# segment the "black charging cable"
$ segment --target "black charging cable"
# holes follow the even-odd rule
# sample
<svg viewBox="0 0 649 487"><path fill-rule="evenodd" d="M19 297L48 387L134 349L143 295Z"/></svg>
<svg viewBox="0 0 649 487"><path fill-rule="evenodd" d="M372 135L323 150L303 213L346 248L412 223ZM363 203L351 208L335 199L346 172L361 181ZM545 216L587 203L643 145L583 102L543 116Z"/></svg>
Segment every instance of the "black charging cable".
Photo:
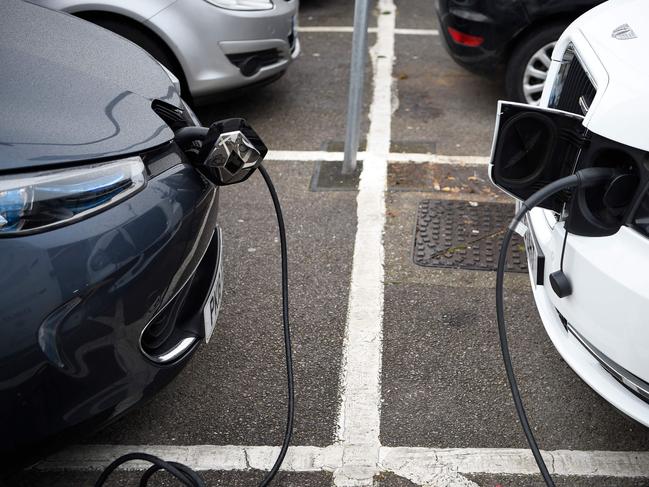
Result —
<svg viewBox="0 0 649 487"><path fill-rule="evenodd" d="M603 168L587 168L579 171L572 175L560 179L546 186L535 193L523 203L510 224L504 236L500 252L497 271L496 290L496 307L498 327L501 349L508 380L516 410L529 446L543 478L548 487L556 487L542 456L528 420L517 383L510 354L505 320L504 293L504 279L508 248L516 230L528 212L558 192L575 187L588 187L612 180L617 173L611 169Z"/></svg>
<svg viewBox="0 0 649 487"><path fill-rule="evenodd" d="M266 474L260 483L258 487L267 487L276 475L287 453L291 440L293 429L295 404L291 336L289 316L288 264L286 231L281 207L277 193L270 176L262 164L258 168L267 186L272 198L277 220L280 240L281 266L283 333L286 367L287 389L287 418L283 442L279 453L271 469ZM129 453L118 458L105 469L95 483L95 487L102 487L114 471L120 466L128 462L136 460L149 462L153 465L143 473L138 487L146 487L154 474L161 470L165 471L184 485L188 487L206 487L205 481L192 469L182 464L175 462L167 462L155 456L144 453ZM203 132L195 131L199 135Z"/></svg>

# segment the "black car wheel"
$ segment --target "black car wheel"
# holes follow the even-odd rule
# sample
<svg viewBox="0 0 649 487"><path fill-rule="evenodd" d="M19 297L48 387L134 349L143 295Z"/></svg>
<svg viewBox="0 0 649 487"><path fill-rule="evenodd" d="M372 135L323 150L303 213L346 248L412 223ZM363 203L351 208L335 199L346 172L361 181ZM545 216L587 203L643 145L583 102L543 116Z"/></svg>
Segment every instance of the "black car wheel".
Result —
<svg viewBox="0 0 649 487"><path fill-rule="evenodd" d="M539 104L545 82L550 65L552 51L557 41L567 26L565 23L546 25L539 29L533 31L520 40L511 55L507 66L505 79L507 96L514 101L535 105Z"/></svg>

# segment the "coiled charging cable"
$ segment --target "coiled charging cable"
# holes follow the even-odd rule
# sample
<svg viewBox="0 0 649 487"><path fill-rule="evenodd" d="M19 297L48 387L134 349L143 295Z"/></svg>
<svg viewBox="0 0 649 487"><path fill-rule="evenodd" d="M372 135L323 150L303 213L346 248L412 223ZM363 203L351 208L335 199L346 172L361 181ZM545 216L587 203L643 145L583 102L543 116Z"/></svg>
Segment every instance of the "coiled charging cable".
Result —
<svg viewBox="0 0 649 487"><path fill-rule="evenodd" d="M535 193L523 203L508 227L503 239L498 264L496 286L496 305L498 328L501 348L507 376L516 410L528 443L543 479L548 487L556 487L542 456L528 420L517 383L512 363L507 336L504 303L504 279L507 260L507 252L511 241L518 227L528 212L556 193L575 187L588 187L612 180L616 174L614 170L606 168L587 168L579 171L572 175L560 179L546 186Z"/></svg>
<svg viewBox="0 0 649 487"><path fill-rule="evenodd" d="M263 487L268 486L277 473L286 455L292 436L294 417L294 386L291 339L289 316L288 273L287 240L282 211L278 196L270 176L261 164L258 168L270 192L277 218L280 239L283 328L283 334L285 354L288 399L287 406L287 419L283 441L280 451L272 468L266 474L258 486ZM139 487L146 487L149 481L156 472L163 470L178 480L187 487L206 487L205 481L192 469L182 464L175 462L167 462L155 456L144 453L131 453L122 456L113 461L102 473L95 483L95 487L102 487L113 472L120 466L128 462L136 460L149 462L153 465L144 472L139 483Z"/></svg>

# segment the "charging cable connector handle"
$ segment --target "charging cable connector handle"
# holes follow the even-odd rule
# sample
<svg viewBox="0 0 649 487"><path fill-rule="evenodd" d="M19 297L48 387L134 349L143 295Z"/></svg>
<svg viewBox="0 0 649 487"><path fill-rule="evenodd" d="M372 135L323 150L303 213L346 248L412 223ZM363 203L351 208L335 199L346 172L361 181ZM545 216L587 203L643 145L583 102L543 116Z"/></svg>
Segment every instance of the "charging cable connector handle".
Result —
<svg viewBox="0 0 649 487"><path fill-rule="evenodd" d="M521 204L520 208L510 225L517 224L524 218L525 214L535 207L540 205L544 201L558 192L575 187L580 187L582 188L595 186L601 183L614 180L613 179L620 174L612 168L597 168L593 167L580 170L573 174L557 180L547 185L535 193Z"/></svg>
<svg viewBox="0 0 649 487"><path fill-rule="evenodd" d="M618 174L615 170L607 168L587 168L549 184L535 193L523 203L510 224L503 239L498 263L496 285L496 310L501 350L509 384L516 410L530 448L543 478L548 487L555 487L555 484L549 472L542 456L528 420L517 383L510 354L505 321L504 292L504 280L508 249L516 229L527 213L547 199L557 193L575 187L590 187L613 180Z"/></svg>
<svg viewBox="0 0 649 487"><path fill-rule="evenodd" d="M287 384L287 412L285 432L280 450L273 465L260 482L259 487L267 487L277 474L286 456L291 441L294 426L295 406L294 380L289 308L288 259L287 238L283 214L278 195L271 178L263 165L259 165L258 169L270 193L276 215L280 242L281 278L282 310L282 322ZM100 475L96 482L94 487L103 487L110 476L119 466L130 461L139 460L151 463L151 467L144 472L139 483L140 487L146 487L152 476L159 471L163 470L187 487L206 487L204 480L193 470L187 466L176 462L163 460L155 456L144 453L131 453L122 456L113 461ZM176 135L176 141L180 146L204 137L208 129L201 127L188 127L178 131Z"/></svg>

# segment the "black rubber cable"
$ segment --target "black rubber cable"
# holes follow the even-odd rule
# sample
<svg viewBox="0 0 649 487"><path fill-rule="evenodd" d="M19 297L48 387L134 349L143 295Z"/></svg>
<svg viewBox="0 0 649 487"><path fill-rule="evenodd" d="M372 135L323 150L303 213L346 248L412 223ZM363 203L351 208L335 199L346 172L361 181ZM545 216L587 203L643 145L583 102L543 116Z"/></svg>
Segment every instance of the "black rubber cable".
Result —
<svg viewBox="0 0 649 487"><path fill-rule="evenodd" d="M153 455L142 453L130 453L120 457L111 463L102 473L95 483L95 487L99 487L103 486L113 472L120 466L125 463L136 460L142 460L154 465L145 472L140 483L140 487L146 486L149 478L158 470L165 470L184 485L188 487L205 487L205 483L201 477L189 468L175 462L167 462Z"/></svg>
<svg viewBox="0 0 649 487"><path fill-rule="evenodd" d="M496 286L496 309L499 335L502 354L509 384L516 410L529 446L532 452L540 472L545 482L548 487L556 487L542 456L528 420L517 383L510 354L505 320L504 299L504 279L508 248L517 228L527 213L551 196L566 189L577 186L583 187L597 184L612 178L614 174L613 170L602 168L588 168L566 177L560 179L542 188L521 204L521 207L512 220L503 239L498 264Z"/></svg>
<svg viewBox="0 0 649 487"><path fill-rule="evenodd" d="M264 487L268 486L277 473L286 455L291 441L293 429L295 404L291 337L289 313L288 264L287 239L282 210L277 193L270 176L264 167L260 165L259 170L267 186L273 201L274 208L276 213L280 240L281 264L283 335L285 354L287 385L287 421L282 446L274 464L261 481L258 487ZM95 487L102 487L111 474L122 464L135 460L141 460L150 462L153 466L146 470L141 478L139 486L146 487L151 477L160 470L164 470L188 487L206 487L204 480L190 468L177 462L168 462L149 454L143 453L131 453L122 456L115 460L105 469L95 483Z"/></svg>
<svg viewBox="0 0 649 487"><path fill-rule="evenodd" d="M563 240L561 256L560 261L560 270L563 271L564 269L564 260L567 243L568 235L568 231L564 229L564 236Z"/></svg>
<svg viewBox="0 0 649 487"><path fill-rule="evenodd" d="M282 285L283 323L288 398L287 411L287 419L284 438L280 452L273 466L260 483L260 487L265 487L272 481L280 467L286 455L291 440L293 428L295 403L291 337L289 317L288 282L288 271L287 240L282 211L278 196L269 174L261 164L258 169L265 181L272 198L277 218L280 241Z"/></svg>

